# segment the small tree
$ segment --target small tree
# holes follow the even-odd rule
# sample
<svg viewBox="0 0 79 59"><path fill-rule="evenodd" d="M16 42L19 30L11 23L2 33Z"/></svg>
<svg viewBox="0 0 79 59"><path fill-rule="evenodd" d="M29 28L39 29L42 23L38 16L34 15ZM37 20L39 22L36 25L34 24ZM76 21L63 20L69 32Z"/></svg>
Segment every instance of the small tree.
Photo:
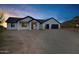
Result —
<svg viewBox="0 0 79 59"><path fill-rule="evenodd" d="M0 12L0 20L4 20L4 13L2 12Z"/></svg>
<svg viewBox="0 0 79 59"><path fill-rule="evenodd" d="M0 24L1 26L4 22L5 17L4 19L4 13L2 12L0 12Z"/></svg>

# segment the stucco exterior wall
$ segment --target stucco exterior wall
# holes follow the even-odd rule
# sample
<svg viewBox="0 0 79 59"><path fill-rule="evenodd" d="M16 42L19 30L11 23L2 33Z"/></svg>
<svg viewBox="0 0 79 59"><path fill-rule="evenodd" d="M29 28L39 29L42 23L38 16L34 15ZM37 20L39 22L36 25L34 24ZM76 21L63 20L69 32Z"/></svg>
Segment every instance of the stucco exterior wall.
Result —
<svg viewBox="0 0 79 59"><path fill-rule="evenodd" d="M17 29L20 30L31 30L31 24L29 23L27 23L27 27L22 27L20 22L22 21L25 22L23 21L27 22L33 19L27 17L27 18L22 20L16 23L19 23L17 25Z"/></svg>
<svg viewBox="0 0 79 59"><path fill-rule="evenodd" d="M21 23L19 21L17 24L17 30L29 30L29 26L31 25L27 24L27 27L22 27Z"/></svg>
<svg viewBox="0 0 79 59"><path fill-rule="evenodd" d="M15 27L11 27L11 23L7 23L7 29L10 30L16 30L17 28L17 23L15 23Z"/></svg>
<svg viewBox="0 0 79 59"><path fill-rule="evenodd" d="M43 26L43 29L45 29L45 25L48 24L49 24L49 29L51 29L51 25L54 24L58 24L59 29L60 28L60 24L56 21L53 19L51 19L49 20L45 22L44 22L42 26Z"/></svg>
<svg viewBox="0 0 79 59"><path fill-rule="evenodd" d="M27 22L33 19L30 18L28 17L20 21L27 21Z"/></svg>

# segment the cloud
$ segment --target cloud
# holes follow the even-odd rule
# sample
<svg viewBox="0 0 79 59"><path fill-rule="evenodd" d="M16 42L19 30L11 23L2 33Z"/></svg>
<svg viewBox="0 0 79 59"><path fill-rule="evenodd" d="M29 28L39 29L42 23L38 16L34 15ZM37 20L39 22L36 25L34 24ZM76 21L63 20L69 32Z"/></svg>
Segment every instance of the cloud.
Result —
<svg viewBox="0 0 79 59"><path fill-rule="evenodd" d="M6 13L10 16L15 16L20 17L31 16L35 18L44 18L45 16L46 15L42 13L36 8L32 7L28 5L26 6L22 5L18 5L14 6L16 5L10 5L12 6L8 5L9 6L5 5L4 6L0 8L0 11L2 11Z"/></svg>
<svg viewBox="0 0 79 59"><path fill-rule="evenodd" d="M0 7L0 11L6 12L5 13L9 16L13 16L22 17L31 16L35 18L43 19L44 18L45 19L49 17L53 17L57 18L57 12L53 11L51 12L50 10L45 12L42 12L42 10L34 7L30 5L2 5L1 9ZM0 6L1 6L1 5L0 4Z"/></svg>

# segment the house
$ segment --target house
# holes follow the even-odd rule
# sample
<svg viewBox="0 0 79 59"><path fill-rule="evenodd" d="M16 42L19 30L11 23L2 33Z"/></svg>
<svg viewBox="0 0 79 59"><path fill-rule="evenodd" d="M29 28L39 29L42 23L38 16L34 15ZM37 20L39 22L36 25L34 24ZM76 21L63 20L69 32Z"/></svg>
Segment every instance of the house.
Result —
<svg viewBox="0 0 79 59"><path fill-rule="evenodd" d="M28 30L37 29L35 30L44 29L59 29L60 28L60 24L56 19L52 18L51 18L44 20L40 19L36 19L30 16L26 16L28 17L21 18L13 17L9 17L6 22L7 22L7 29L10 30Z"/></svg>

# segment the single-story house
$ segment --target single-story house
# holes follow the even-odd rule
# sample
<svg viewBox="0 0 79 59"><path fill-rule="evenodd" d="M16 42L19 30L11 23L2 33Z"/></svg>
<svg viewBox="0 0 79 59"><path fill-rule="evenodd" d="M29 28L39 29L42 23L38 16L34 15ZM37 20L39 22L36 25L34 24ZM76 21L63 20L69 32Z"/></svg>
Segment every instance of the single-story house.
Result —
<svg viewBox="0 0 79 59"><path fill-rule="evenodd" d="M45 20L40 19L36 19L30 16L26 16L28 17L21 18L13 17L9 17L6 22L7 22L7 29L12 30L28 30L37 29L35 30L44 29L59 29L60 27L60 23L54 18L53 17Z"/></svg>

